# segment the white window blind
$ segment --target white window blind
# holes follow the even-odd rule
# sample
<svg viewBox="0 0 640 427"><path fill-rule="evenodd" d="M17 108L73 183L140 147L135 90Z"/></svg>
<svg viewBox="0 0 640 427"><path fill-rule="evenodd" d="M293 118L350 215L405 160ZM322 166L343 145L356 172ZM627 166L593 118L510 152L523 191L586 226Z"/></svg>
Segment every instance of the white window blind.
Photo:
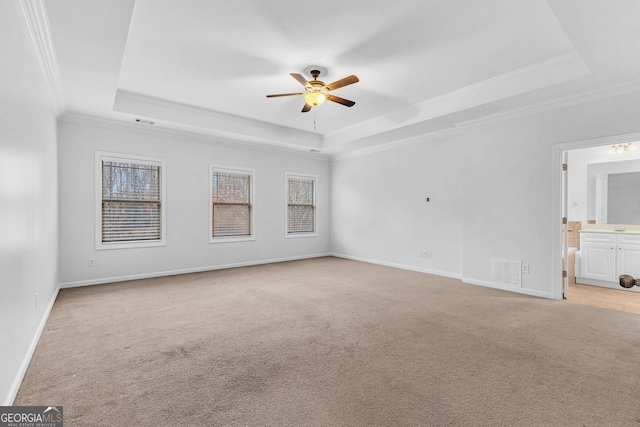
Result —
<svg viewBox="0 0 640 427"><path fill-rule="evenodd" d="M212 169L212 238L248 236L252 235L252 193L251 189L252 183L252 176L251 172Z"/></svg>
<svg viewBox="0 0 640 427"><path fill-rule="evenodd" d="M315 206L315 189L316 179L311 177L288 176L288 201L287 224L287 234L310 233L315 233L316 229Z"/></svg>
<svg viewBox="0 0 640 427"><path fill-rule="evenodd" d="M119 161L112 161L102 160L102 243L161 240L161 210L162 206L161 193L161 166L156 164L142 164Z"/></svg>

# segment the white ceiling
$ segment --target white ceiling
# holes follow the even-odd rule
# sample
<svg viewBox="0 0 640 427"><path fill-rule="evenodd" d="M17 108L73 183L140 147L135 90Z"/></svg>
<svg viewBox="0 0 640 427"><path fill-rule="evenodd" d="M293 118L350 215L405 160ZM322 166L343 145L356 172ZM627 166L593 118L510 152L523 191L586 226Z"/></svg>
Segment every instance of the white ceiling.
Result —
<svg viewBox="0 0 640 427"><path fill-rule="evenodd" d="M457 125L506 110L516 110L576 96L637 87L640 70L640 1L631 0L368 0L308 2L288 0L235 0L231 2L200 0L45 0L53 48L58 63L65 113L133 122L134 117L153 119L157 127L304 150L319 149L329 154L364 148L420 134L447 131ZM354 73L361 82L336 90L335 94L357 102L351 109L331 102L302 114L303 97L265 98L266 94L302 91L302 86L288 75L292 72L301 73L313 64L329 70L319 78L327 83Z"/></svg>

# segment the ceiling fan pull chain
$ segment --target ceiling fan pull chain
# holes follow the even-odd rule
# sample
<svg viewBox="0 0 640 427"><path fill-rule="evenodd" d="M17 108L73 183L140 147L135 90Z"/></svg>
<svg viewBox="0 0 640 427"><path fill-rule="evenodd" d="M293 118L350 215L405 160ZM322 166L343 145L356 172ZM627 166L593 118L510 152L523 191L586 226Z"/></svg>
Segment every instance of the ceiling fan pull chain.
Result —
<svg viewBox="0 0 640 427"><path fill-rule="evenodd" d="M314 109L314 130L318 130L316 128L316 112Z"/></svg>

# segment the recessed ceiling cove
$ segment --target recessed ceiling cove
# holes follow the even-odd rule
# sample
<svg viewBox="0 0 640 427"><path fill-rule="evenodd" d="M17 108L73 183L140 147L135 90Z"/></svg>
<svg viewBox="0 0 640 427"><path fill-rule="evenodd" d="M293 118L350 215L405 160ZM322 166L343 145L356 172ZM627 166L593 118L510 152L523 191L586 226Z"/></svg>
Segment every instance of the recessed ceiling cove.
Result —
<svg viewBox="0 0 640 427"><path fill-rule="evenodd" d="M325 1L315 7L295 1L237 0L230 2L212 2L208 0L124 0L81 2L70 0L45 0L62 80L67 110L120 120L142 117L156 121L156 126L305 150L314 148L330 154L404 137L419 128L437 132L500 109L521 108L524 102L538 102L629 80L640 68L640 63L629 63L623 71L607 65L636 51L638 31L627 16L637 16L638 6L628 2L607 3L606 14L600 6L576 0L409 0ZM360 82L340 88L336 96L357 102L351 109L332 101L301 115L301 97L267 99L265 95L300 91L301 87L288 75L292 72L312 81L313 77L307 73L311 64L323 66L321 81L330 82L355 74ZM601 25L616 28L615 38L598 37L583 30ZM90 52L86 59L77 52Z"/></svg>

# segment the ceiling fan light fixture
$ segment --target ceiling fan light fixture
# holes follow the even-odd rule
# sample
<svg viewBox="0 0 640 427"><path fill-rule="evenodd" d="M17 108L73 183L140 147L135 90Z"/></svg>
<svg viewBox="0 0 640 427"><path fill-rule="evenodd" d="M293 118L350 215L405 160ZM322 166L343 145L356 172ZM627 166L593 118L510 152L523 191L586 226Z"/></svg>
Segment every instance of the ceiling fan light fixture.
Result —
<svg viewBox="0 0 640 427"><path fill-rule="evenodd" d="M310 105L315 106L319 106L323 104L326 100L326 95L322 94L324 93L315 92L316 91L308 93L305 96L305 102Z"/></svg>
<svg viewBox="0 0 640 427"><path fill-rule="evenodd" d="M320 74L319 69L314 69L310 72L314 79L309 81L303 76L297 73L289 73L293 78L305 87L306 92L300 93L288 93L265 95L269 98L296 96L304 96L305 103L301 111L303 113L309 112L314 107L323 105L327 100L349 107L353 107L356 102L333 95L329 92L360 81L356 75L351 75L333 82L328 85L317 79Z"/></svg>

